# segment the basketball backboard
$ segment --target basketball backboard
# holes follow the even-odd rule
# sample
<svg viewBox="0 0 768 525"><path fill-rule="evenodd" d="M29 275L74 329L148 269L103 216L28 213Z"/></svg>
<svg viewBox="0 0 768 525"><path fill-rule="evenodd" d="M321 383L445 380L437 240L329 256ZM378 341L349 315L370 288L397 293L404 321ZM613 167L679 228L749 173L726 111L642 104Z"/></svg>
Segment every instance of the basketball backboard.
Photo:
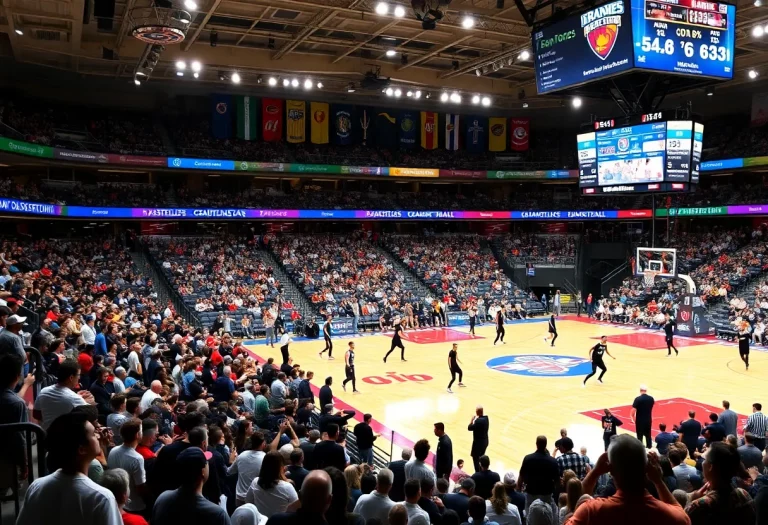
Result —
<svg viewBox="0 0 768 525"><path fill-rule="evenodd" d="M661 277L673 277L677 276L676 248L662 248L638 247L637 250L634 270L636 275L644 275L648 271L654 272Z"/></svg>

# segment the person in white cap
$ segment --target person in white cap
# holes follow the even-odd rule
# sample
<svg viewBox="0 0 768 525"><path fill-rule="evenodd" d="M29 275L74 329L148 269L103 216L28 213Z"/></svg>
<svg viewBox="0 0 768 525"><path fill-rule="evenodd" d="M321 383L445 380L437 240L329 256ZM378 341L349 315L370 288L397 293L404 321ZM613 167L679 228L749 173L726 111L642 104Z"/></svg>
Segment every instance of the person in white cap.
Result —
<svg viewBox="0 0 768 525"><path fill-rule="evenodd" d="M18 355L22 358L22 363L27 362L27 357L22 338L20 334L22 329L23 324L27 318L15 314L9 316L6 320L6 329L0 332L0 354L5 354L14 353ZM26 377L23 373L23 364L19 372L20 377Z"/></svg>
<svg viewBox="0 0 768 525"><path fill-rule="evenodd" d="M260 513L255 505L251 503L246 503L235 510L231 517L231 525L265 525L268 519L268 518Z"/></svg>

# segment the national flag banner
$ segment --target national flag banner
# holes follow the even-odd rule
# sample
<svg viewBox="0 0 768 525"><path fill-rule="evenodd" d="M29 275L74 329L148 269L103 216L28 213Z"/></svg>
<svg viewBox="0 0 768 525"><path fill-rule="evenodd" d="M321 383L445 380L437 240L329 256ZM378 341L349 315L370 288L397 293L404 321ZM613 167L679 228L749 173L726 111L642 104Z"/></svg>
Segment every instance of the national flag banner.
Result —
<svg viewBox="0 0 768 525"><path fill-rule="evenodd" d="M389 149L394 149L397 144L397 117L390 111L379 111L376 116L375 126L376 138L376 146Z"/></svg>
<svg viewBox="0 0 768 525"><path fill-rule="evenodd" d="M304 143L306 140L306 104L304 101L286 100L286 127L287 125L286 138L287 142L292 143Z"/></svg>
<svg viewBox="0 0 768 525"><path fill-rule="evenodd" d="M310 127L311 143L316 144L329 144L329 104L318 102L310 102Z"/></svg>
<svg viewBox="0 0 768 525"><path fill-rule="evenodd" d="M477 153L486 151L487 145L487 118L479 116L469 116L467 119L466 132L465 149L470 152Z"/></svg>
<svg viewBox="0 0 768 525"><path fill-rule="evenodd" d="M212 96L212 120L211 125L213 137L220 139L228 139L232 137L232 100L230 95L217 95Z"/></svg>
<svg viewBox="0 0 768 525"><path fill-rule="evenodd" d="M375 117L375 112L370 108L365 107L361 108L358 108L359 138L362 145L367 146L372 145L374 141L374 126L372 121Z"/></svg>
<svg viewBox="0 0 768 525"><path fill-rule="evenodd" d="M438 146L438 115L434 112L421 112L421 147L428 150L435 150Z"/></svg>
<svg viewBox="0 0 768 525"><path fill-rule="evenodd" d="M506 139L507 135L507 121L506 117L501 117L499 118L493 117L489 119L489 151L494 152L500 152L506 150L507 143Z"/></svg>
<svg viewBox="0 0 768 525"><path fill-rule="evenodd" d="M512 151L527 151L529 148L530 118L512 118L510 121L510 146Z"/></svg>
<svg viewBox="0 0 768 525"><path fill-rule="evenodd" d="M455 114L445 114L445 149L450 150L459 150L459 138L460 116Z"/></svg>
<svg viewBox="0 0 768 525"><path fill-rule="evenodd" d="M334 143L341 145L348 145L353 143L354 122L353 117L353 110L352 106L346 105L334 105L332 108L334 135Z"/></svg>
<svg viewBox="0 0 768 525"><path fill-rule="evenodd" d="M255 140L258 134L257 125L257 103L254 97L246 96L236 96L235 100L237 111L237 137L243 140Z"/></svg>
<svg viewBox="0 0 768 525"><path fill-rule="evenodd" d="M262 100L262 139L266 142L278 142L282 140L283 130L283 99L268 99L266 98Z"/></svg>
<svg viewBox="0 0 768 525"><path fill-rule="evenodd" d="M400 113L398 120L399 126L399 147L402 149L410 149L414 147L416 143L416 117L414 113L410 111L404 111Z"/></svg>

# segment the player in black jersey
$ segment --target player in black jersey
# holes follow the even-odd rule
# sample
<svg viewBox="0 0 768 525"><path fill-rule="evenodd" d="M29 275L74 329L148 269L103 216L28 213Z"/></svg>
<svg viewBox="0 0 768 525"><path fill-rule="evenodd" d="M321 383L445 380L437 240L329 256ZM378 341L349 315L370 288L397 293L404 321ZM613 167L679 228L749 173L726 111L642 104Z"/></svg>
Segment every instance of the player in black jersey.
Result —
<svg viewBox="0 0 768 525"><path fill-rule="evenodd" d="M495 319L496 323L496 328L497 334L493 344L495 345L500 339L503 344L507 344L504 341L505 330L504 327L504 306L500 304L499 310L497 311Z"/></svg>
<svg viewBox="0 0 768 525"><path fill-rule="evenodd" d="M555 316L553 313L550 317L548 324L548 328L549 336L544 338L544 341L547 342L551 339L551 346L554 347L554 343L558 336L556 325Z"/></svg>
<svg viewBox="0 0 768 525"><path fill-rule="evenodd" d="M457 343L453 343L452 349L448 355L448 363L452 378L447 388L448 393L453 393L451 387L456 379L456 373L459 377L458 387L465 387L462 381L463 377L463 372L459 365L460 361L458 358L458 347Z"/></svg>
<svg viewBox="0 0 768 525"><path fill-rule="evenodd" d="M348 342L349 347L345 355L345 373L346 377L342 384L343 389L346 393L346 384L351 381L353 388L353 393L360 393L356 388L355 366L354 362L355 356L355 342Z"/></svg>
<svg viewBox="0 0 768 525"><path fill-rule="evenodd" d="M585 377L583 384L585 386L588 379L594 375L599 367L602 371L598 379L602 384L602 378L606 372L607 369L603 361L603 354L608 354L612 359L616 359L608 352L607 345L607 337L602 335L600 342L590 349L589 354L591 355L592 365L592 372Z"/></svg>
<svg viewBox="0 0 768 525"><path fill-rule="evenodd" d="M401 350L401 361L405 362L404 354L405 348L401 339L401 333L405 332L403 325L405 321L398 318L395 319L394 328L395 332L392 340L391 347L383 359L383 362L386 363L388 357L394 350L398 346Z"/></svg>
<svg viewBox="0 0 768 525"><path fill-rule="evenodd" d="M678 349L674 346L673 339L673 333L677 326L677 323L671 318L669 314L665 314L665 323L663 327L665 334L665 338L668 349L668 353L667 356L671 356L671 350L674 349L675 355L679 355Z"/></svg>
<svg viewBox="0 0 768 525"><path fill-rule="evenodd" d="M744 322L741 327L738 333L738 345L740 358L744 362L746 366L747 371L749 367L750 339L750 330L748 322Z"/></svg>
<svg viewBox="0 0 768 525"><path fill-rule="evenodd" d="M476 303L472 302L468 309L468 313L470 325L469 333L474 336L475 334L475 327L478 310Z"/></svg>
<svg viewBox="0 0 768 525"><path fill-rule="evenodd" d="M331 338L331 324L332 316L328 315L325 323L323 327L323 332L325 343L325 347L320 353L319 351L319 356L322 357L322 354L328 351L328 356L329 360L335 359L332 355L333 346Z"/></svg>

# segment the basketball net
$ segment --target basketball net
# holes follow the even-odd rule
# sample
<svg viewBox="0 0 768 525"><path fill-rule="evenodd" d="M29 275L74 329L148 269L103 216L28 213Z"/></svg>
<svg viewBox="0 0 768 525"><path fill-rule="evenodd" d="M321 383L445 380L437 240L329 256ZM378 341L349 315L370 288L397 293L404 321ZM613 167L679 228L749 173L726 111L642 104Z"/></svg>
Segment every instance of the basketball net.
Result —
<svg viewBox="0 0 768 525"><path fill-rule="evenodd" d="M656 277L661 273L653 270L643 270L643 278L644 284L646 289L650 289L653 287Z"/></svg>

